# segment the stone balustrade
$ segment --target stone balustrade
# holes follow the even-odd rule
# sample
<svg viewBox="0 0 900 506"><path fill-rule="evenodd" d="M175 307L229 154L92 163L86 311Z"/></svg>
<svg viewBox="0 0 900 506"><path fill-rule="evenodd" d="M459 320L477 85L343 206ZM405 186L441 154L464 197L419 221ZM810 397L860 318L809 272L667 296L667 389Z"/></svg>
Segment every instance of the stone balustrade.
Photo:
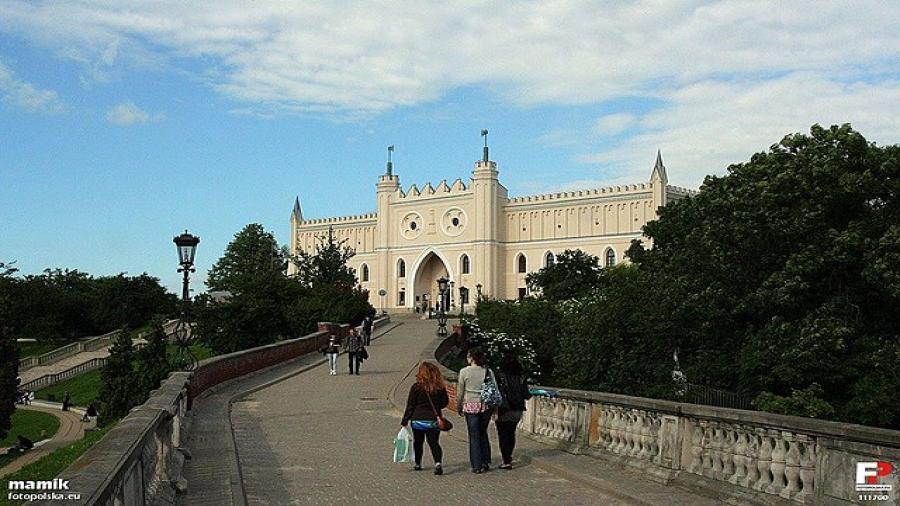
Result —
<svg viewBox="0 0 900 506"><path fill-rule="evenodd" d="M534 397L528 401L528 410L519 427L520 431L571 452L591 455L640 469L644 475L665 483L673 482L707 491L729 502L760 504L864 504L855 489L856 462L890 461L896 469L900 463L900 432L884 429L805 418L584 391L560 390L558 398ZM897 490L900 485L895 474L884 481Z"/></svg>
<svg viewBox="0 0 900 506"><path fill-rule="evenodd" d="M183 464L189 453L182 445L190 428L190 410L194 402L202 402L202 393L219 384L318 350L327 341L329 333L334 332L344 336L349 329L347 324L320 323L318 332L306 336L203 360L193 372L173 372L144 404L135 408L97 443L59 475L70 482L72 490L81 493L81 499L67 501L68 504L105 506L175 504L175 495L187 485L181 475ZM390 318L385 316L374 321L375 329L388 323Z"/></svg>

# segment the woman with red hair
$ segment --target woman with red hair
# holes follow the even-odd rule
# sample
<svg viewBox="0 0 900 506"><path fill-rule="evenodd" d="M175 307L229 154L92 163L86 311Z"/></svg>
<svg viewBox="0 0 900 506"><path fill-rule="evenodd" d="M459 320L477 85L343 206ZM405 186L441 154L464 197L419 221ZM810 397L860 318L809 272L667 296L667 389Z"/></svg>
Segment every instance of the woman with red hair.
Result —
<svg viewBox="0 0 900 506"><path fill-rule="evenodd" d="M427 439L435 464L434 475L443 475L442 464L442 449L439 444L440 428L438 424L441 409L447 406L449 401L443 378L437 366L429 362L422 362L416 375L416 382L410 387L406 408L400 424L405 427L410 424L413 434L413 444L415 463L414 470L422 470L421 462L423 454L423 443Z"/></svg>

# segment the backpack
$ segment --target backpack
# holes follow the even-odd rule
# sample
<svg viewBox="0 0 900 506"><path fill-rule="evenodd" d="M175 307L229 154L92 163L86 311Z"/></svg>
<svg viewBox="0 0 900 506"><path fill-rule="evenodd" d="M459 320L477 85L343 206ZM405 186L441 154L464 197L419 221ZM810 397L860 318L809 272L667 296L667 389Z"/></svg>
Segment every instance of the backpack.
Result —
<svg viewBox="0 0 900 506"><path fill-rule="evenodd" d="M515 410L513 411L525 411L525 401L524 386L521 377L517 376L511 376L501 373L498 379L498 385L503 396L503 400L500 406L500 412Z"/></svg>
<svg viewBox="0 0 900 506"><path fill-rule="evenodd" d="M494 378L493 374L490 370L486 368L485 377L480 393L481 401L489 411L497 408L503 403L503 397Z"/></svg>

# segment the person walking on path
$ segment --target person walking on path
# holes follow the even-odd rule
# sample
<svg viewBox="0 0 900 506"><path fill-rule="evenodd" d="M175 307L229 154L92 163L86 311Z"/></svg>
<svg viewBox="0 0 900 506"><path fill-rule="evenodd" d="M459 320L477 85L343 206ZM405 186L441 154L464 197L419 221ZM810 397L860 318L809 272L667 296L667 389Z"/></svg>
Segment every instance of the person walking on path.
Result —
<svg viewBox="0 0 900 506"><path fill-rule="evenodd" d="M371 316L366 316L362 324L363 332L365 340L365 346L369 346L371 343L372 332L373 326L373 321Z"/></svg>
<svg viewBox="0 0 900 506"><path fill-rule="evenodd" d="M411 387L409 393L405 411L400 424L405 427L409 424L412 428L415 465L414 470L422 470L423 442L427 440L435 464L434 475L442 475L442 449L439 443L440 429L437 422L441 410L449 404L449 400L445 385L444 380L437 366L429 362L422 362L416 375L416 381Z"/></svg>
<svg viewBox="0 0 900 506"><path fill-rule="evenodd" d="M65 411L69 411L69 409L71 405L71 398L70 393L66 390L64 397L62 405L62 410Z"/></svg>
<svg viewBox="0 0 900 506"><path fill-rule="evenodd" d="M508 470L512 469L512 454L516 444L515 435L517 426L526 408L525 401L531 397L528 386L525 380L522 366L514 355L508 353L503 356L500 366L500 371L497 377L498 387L502 395L503 400L497 411L495 422L503 462L498 468Z"/></svg>
<svg viewBox="0 0 900 506"><path fill-rule="evenodd" d="M328 359L330 375L336 375L337 359L340 349L339 342L336 335L332 333L329 338L329 342L320 351L325 354Z"/></svg>
<svg viewBox="0 0 900 506"><path fill-rule="evenodd" d="M359 368L361 360L360 351L363 346L363 340L356 328L353 328L350 332L349 336L347 340L346 348L348 352L349 360L349 374L359 375Z"/></svg>
<svg viewBox="0 0 900 506"><path fill-rule="evenodd" d="M493 373L485 366L486 358L483 351L478 348L473 348L468 351L467 358L468 366L459 371L457 386L457 413L465 416L468 433L470 463L472 472L478 474L489 470L491 462L491 452L487 429L493 412L485 406L481 398L481 392L486 376Z"/></svg>

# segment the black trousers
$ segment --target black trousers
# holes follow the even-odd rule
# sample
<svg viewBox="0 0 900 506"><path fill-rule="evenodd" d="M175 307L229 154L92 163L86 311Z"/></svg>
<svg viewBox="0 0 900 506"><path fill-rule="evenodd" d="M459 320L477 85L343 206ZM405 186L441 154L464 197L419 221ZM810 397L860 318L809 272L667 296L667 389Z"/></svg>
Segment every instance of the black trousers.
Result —
<svg viewBox="0 0 900 506"><path fill-rule="evenodd" d="M413 429L413 442L414 456L416 465L421 465L425 440L427 440L433 458L435 463L442 463L442 449L439 443L440 430L421 430Z"/></svg>
<svg viewBox="0 0 900 506"><path fill-rule="evenodd" d="M509 422L495 421L502 458L504 464L512 464L512 454L515 447L515 438L518 422Z"/></svg>
<svg viewBox="0 0 900 506"><path fill-rule="evenodd" d="M359 374L359 366L361 361L358 356L358 352L348 352L349 362L349 374Z"/></svg>

